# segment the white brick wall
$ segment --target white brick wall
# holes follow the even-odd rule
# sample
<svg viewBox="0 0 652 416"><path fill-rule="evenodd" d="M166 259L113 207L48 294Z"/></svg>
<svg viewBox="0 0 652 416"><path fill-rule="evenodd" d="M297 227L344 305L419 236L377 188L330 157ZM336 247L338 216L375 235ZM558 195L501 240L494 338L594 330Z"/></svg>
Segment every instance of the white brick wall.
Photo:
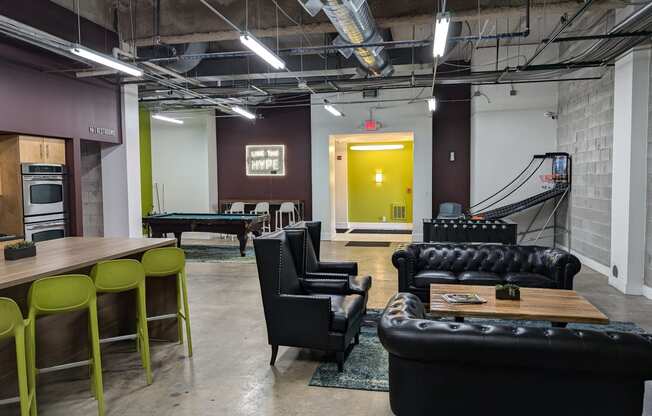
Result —
<svg viewBox="0 0 652 416"><path fill-rule="evenodd" d="M611 215L611 164L613 133L614 84L613 70L609 70L602 79L559 83L557 147L559 151L569 152L573 158L572 190L569 203L561 210L560 221L570 232L570 242L567 233L562 239L562 244L608 267L610 261Z"/></svg>

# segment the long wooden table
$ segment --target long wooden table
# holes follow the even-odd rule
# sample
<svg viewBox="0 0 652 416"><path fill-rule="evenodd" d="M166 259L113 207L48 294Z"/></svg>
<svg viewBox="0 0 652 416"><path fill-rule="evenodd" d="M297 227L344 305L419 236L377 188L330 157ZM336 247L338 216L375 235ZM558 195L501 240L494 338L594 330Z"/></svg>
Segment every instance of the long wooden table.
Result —
<svg viewBox="0 0 652 416"><path fill-rule="evenodd" d="M587 300L576 292L572 290L525 288L520 288L521 301L495 299L495 286L489 286L430 284L430 312L436 315L458 317L478 317L517 320L543 320L563 325L572 322L580 323L603 324L609 323L608 318ZM442 294L461 294L463 293L474 293L488 301L483 304L450 304L442 298Z"/></svg>
<svg viewBox="0 0 652 416"><path fill-rule="evenodd" d="M27 316L27 295L31 282L43 277L69 273L88 274L93 265L100 261L121 258L131 258L140 259L143 253L149 249L177 245L174 238L133 238L68 237L63 239L53 240L37 243L37 253L35 257L6 262L0 254L0 296L14 299L19 305L24 315ZM89 354L87 346L88 335L87 312L81 311L64 314L40 317L37 322L37 367L42 368L87 359ZM135 333L136 301L133 293L113 294L103 294L98 297L98 307L101 338ZM176 284L173 276L147 280L147 308L149 316L176 313ZM14 346L12 341L3 341L0 346L0 397L15 396L17 391L16 383ZM176 319L149 322L150 338L177 341ZM87 367L62 372L59 376L52 374L43 375L42 379L70 376L78 377L88 375ZM137 363L139 359L136 353L134 359Z"/></svg>

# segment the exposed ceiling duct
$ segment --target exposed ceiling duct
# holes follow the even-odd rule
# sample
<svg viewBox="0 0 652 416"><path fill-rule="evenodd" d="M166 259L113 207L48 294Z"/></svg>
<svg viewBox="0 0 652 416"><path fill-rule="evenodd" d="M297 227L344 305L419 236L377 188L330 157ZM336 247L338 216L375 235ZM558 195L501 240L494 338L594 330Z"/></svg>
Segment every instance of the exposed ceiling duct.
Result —
<svg viewBox="0 0 652 416"><path fill-rule="evenodd" d="M164 64L167 68L179 73L186 73L197 67L202 60L202 57L197 57L188 59L184 59L184 55L200 55L207 52L209 44L208 42L199 42L197 43L193 43L187 44L182 54L176 56L177 60L172 63L168 63Z"/></svg>
<svg viewBox="0 0 652 416"><path fill-rule="evenodd" d="M366 0L299 0L299 2L312 17L316 16L322 9L333 24L339 35L333 43L337 45L351 45L351 48L340 49L340 53L347 58L354 54L366 70L374 76L387 76L394 72L389 57L383 46L367 47L355 47L356 44L369 43L379 43L384 41L378 29Z"/></svg>

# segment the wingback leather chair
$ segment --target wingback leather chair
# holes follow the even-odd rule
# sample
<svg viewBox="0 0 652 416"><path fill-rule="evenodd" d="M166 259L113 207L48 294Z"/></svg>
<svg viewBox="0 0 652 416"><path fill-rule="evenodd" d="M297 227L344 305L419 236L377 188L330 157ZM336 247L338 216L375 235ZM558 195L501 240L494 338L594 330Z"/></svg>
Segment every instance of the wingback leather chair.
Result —
<svg viewBox="0 0 652 416"><path fill-rule="evenodd" d="M329 282L316 281L314 285L302 283L297 270L297 260L292 252L304 242L305 230L295 230L287 229L268 234L254 240L254 245L268 336L268 340L272 350L270 365L274 365L279 345L307 348L335 352L338 368L341 372L347 351L352 344L358 342L363 315L366 308L365 297L357 294L350 294L347 281L335 279Z"/></svg>
<svg viewBox="0 0 652 416"><path fill-rule="evenodd" d="M296 236L302 240L296 244L291 245L294 257L298 259L297 266L301 281L305 284L317 287L321 284L327 285L331 281L342 280L347 282L347 294L358 294L364 297L366 303L372 282L371 276L358 276L358 266L356 262L342 261L319 261L319 253L321 226L321 222L312 222L302 221L285 228L289 230L299 230L304 232L301 236Z"/></svg>

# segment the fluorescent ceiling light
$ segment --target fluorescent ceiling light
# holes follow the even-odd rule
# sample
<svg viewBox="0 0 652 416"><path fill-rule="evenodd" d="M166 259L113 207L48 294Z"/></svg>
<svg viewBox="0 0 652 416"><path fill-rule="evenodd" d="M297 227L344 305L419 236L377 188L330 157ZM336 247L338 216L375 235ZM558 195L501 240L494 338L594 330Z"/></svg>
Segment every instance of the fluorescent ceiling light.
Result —
<svg viewBox="0 0 652 416"><path fill-rule="evenodd" d="M284 61L262 43L255 37L248 33L243 33L240 37L241 42L248 48L262 58L274 68L278 70L284 69L286 65Z"/></svg>
<svg viewBox="0 0 652 416"><path fill-rule="evenodd" d="M427 99L428 108L430 112L434 112L436 110L437 104L436 98L432 97L432 98Z"/></svg>
<svg viewBox="0 0 652 416"><path fill-rule="evenodd" d="M254 114L239 106L234 106L230 108L235 112L239 114L248 119L254 120L257 117Z"/></svg>
<svg viewBox="0 0 652 416"><path fill-rule="evenodd" d="M451 17L449 13L438 13L436 17L435 31L434 35L433 50L433 57L443 57L446 47L449 26Z"/></svg>
<svg viewBox="0 0 652 416"><path fill-rule="evenodd" d="M99 53L78 45L70 49L70 52L85 59L89 60L125 73L137 77L143 76L143 71L136 67L125 63L117 59L110 56Z"/></svg>
<svg viewBox="0 0 652 416"><path fill-rule="evenodd" d="M156 114L152 115L152 118L162 121L168 122L176 124L182 124L184 123L183 120L173 118L169 117L159 114Z"/></svg>
<svg viewBox="0 0 652 416"><path fill-rule="evenodd" d="M324 109L331 113L333 115L337 117L342 117L343 115L343 113L342 113L333 106L329 104L325 104L324 107Z"/></svg>
<svg viewBox="0 0 652 416"><path fill-rule="evenodd" d="M399 150L404 148L404 144L390 144L382 145L354 145L350 146L350 149L356 151L370 151L391 150Z"/></svg>

